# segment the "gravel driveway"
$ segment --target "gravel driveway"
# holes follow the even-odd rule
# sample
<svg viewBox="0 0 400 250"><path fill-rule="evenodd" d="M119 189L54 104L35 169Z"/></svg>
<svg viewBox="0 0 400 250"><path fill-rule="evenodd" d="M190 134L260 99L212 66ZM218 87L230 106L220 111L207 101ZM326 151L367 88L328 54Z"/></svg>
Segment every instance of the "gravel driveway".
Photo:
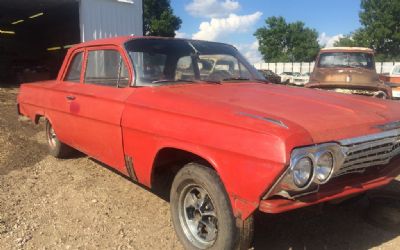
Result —
<svg viewBox="0 0 400 250"><path fill-rule="evenodd" d="M18 90L14 88L0 88L0 249L183 249L175 235L170 218L169 205L159 197L113 172L91 159L83 155L78 155L72 159L57 160L47 155L43 125L36 126L26 121L18 121L15 106L16 95ZM255 249L400 249L400 232L389 232L368 224L363 217L365 210L364 202L336 205L317 206L280 215L270 215L256 214ZM400 190L400 182L396 181L388 188Z"/></svg>

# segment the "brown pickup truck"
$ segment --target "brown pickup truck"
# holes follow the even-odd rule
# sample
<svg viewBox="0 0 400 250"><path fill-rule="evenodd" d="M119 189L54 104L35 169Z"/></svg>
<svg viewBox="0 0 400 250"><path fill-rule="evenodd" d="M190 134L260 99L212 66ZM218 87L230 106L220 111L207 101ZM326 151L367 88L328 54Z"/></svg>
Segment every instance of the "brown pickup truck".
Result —
<svg viewBox="0 0 400 250"><path fill-rule="evenodd" d="M386 99L390 99L392 95L391 88L380 81L375 68L374 53L373 49L354 47L338 47L334 48L325 48L321 50L317 58L313 72L310 77L310 81L305 87L323 89L343 93L369 96Z"/></svg>

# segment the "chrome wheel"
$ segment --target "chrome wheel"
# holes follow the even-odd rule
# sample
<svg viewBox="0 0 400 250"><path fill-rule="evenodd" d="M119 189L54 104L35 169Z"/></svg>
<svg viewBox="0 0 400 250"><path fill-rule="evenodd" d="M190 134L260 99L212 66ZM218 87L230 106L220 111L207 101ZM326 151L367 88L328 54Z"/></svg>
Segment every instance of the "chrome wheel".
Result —
<svg viewBox="0 0 400 250"><path fill-rule="evenodd" d="M49 130L48 128L48 133L47 138L48 136L48 142L51 147L55 147L57 142L57 136L52 126L50 126Z"/></svg>
<svg viewBox="0 0 400 250"><path fill-rule="evenodd" d="M205 249L213 245L217 239L218 229L218 223L217 214L211 198L205 189L197 185L188 185L182 191L179 198L179 219L186 237L198 248Z"/></svg>

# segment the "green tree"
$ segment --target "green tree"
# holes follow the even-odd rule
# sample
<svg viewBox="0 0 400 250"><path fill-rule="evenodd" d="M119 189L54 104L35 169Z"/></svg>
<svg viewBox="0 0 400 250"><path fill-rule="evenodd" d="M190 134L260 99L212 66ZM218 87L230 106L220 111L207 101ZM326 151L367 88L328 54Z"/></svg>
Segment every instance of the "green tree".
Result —
<svg viewBox="0 0 400 250"><path fill-rule="evenodd" d="M351 35L347 35L345 36L338 39L340 40L335 41L334 46L335 47L354 47L358 46L356 42L352 37Z"/></svg>
<svg viewBox="0 0 400 250"><path fill-rule="evenodd" d="M257 37L260 45L259 50L262 55L264 60L268 62L280 62L303 61L313 61L315 58L320 48L318 41L318 34L316 30L305 27L305 23L301 22L287 23L283 17L269 17L266 21L266 26L258 29L254 35Z"/></svg>
<svg viewBox="0 0 400 250"><path fill-rule="evenodd" d="M381 60L391 60L400 59L400 0L361 0L361 10L359 16L362 27L351 34L339 40L334 46L360 46L373 48L377 53L377 58Z"/></svg>
<svg viewBox="0 0 400 250"><path fill-rule="evenodd" d="M354 32L341 38L337 41L334 44L335 47L369 47L368 37L364 29L359 29Z"/></svg>
<svg viewBox="0 0 400 250"><path fill-rule="evenodd" d="M182 21L179 17L175 16L172 9L170 4L170 0L143 0L143 31L144 35L152 36L175 37L175 31L181 27Z"/></svg>
<svg viewBox="0 0 400 250"><path fill-rule="evenodd" d="M363 26L363 31L366 36L368 44L375 49L378 54L381 54L390 59L397 57L398 59L400 56L400 0L362 0L361 4L360 21Z"/></svg>

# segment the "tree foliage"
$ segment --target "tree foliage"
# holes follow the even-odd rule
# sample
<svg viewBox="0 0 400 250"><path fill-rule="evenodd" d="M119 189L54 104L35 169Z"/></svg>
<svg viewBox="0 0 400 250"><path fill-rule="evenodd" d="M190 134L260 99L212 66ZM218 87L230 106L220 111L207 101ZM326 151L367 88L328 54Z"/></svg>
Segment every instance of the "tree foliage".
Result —
<svg viewBox="0 0 400 250"><path fill-rule="evenodd" d="M367 35L363 29L359 29L354 32L341 38L337 41L334 44L335 47L370 47L369 42L368 44L368 39Z"/></svg>
<svg viewBox="0 0 400 250"><path fill-rule="evenodd" d="M320 48L318 41L318 33L315 29L307 28L303 22L287 23L283 17L269 17L266 21L266 26L258 29L255 34L259 42L259 50L266 62L280 62L303 61L308 62L314 60Z"/></svg>
<svg viewBox="0 0 400 250"><path fill-rule="evenodd" d="M400 0L361 0L361 11L359 15L362 27L351 34L339 40L334 46L346 46L349 44L353 46L360 46L373 48L377 53L378 57L385 60L400 59Z"/></svg>
<svg viewBox="0 0 400 250"><path fill-rule="evenodd" d="M359 46L356 42L352 37L352 35L347 35L345 36L338 39L340 40L335 41L334 46L335 47L354 47Z"/></svg>
<svg viewBox="0 0 400 250"><path fill-rule="evenodd" d="M181 27L182 20L178 17L174 15L173 10L170 4L170 0L143 0L143 32L145 35L152 36L175 37L175 31Z"/></svg>

